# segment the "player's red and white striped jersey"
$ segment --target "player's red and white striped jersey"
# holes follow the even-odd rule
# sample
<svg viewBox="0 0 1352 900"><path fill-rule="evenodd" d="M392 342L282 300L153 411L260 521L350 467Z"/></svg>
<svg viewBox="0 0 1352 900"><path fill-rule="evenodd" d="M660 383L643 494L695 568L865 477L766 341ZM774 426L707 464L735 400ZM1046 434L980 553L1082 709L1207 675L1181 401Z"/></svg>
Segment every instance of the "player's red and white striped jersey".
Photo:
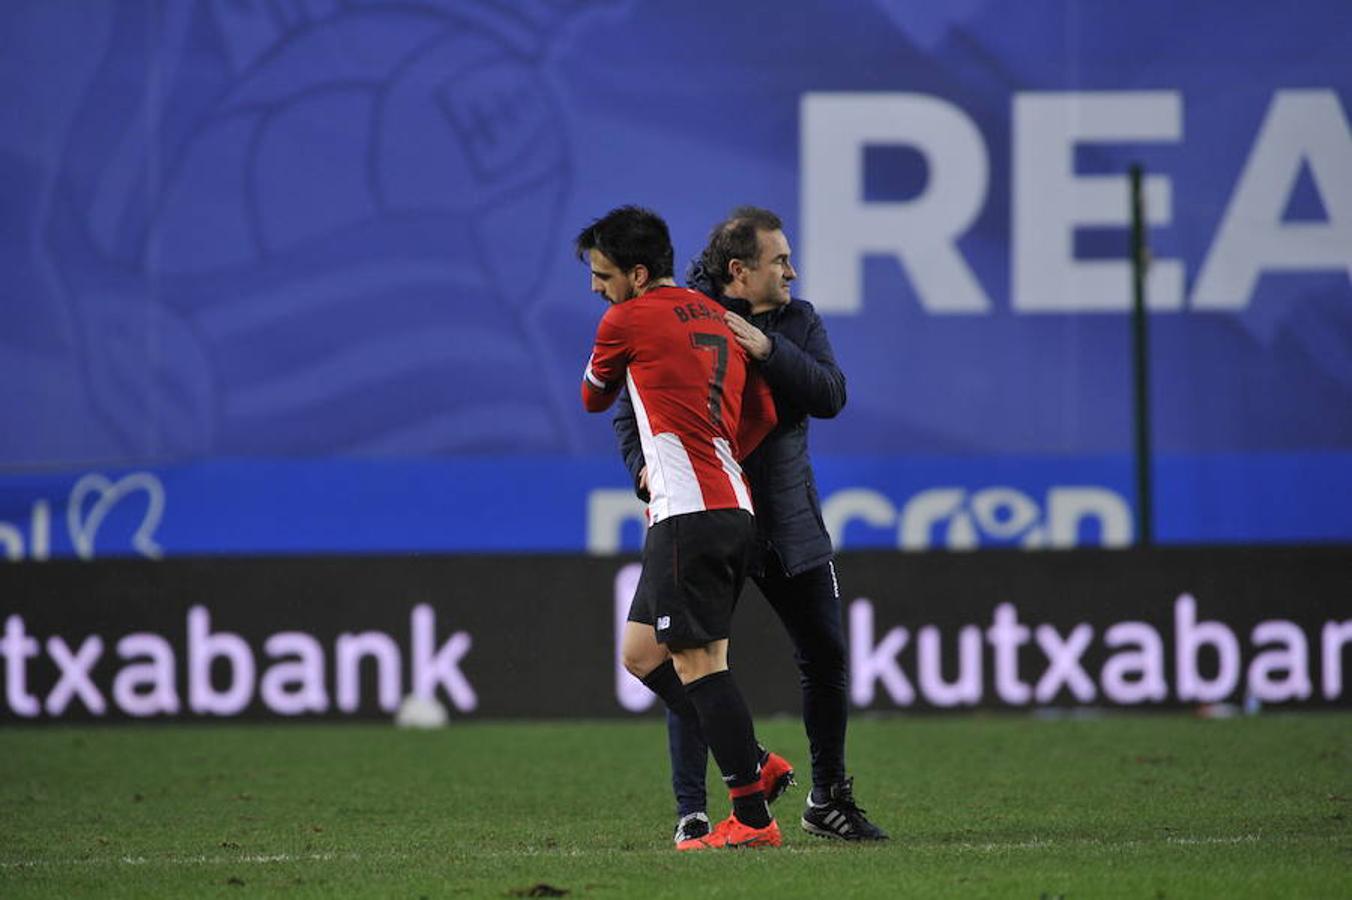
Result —
<svg viewBox="0 0 1352 900"><path fill-rule="evenodd" d="M739 463L775 425L774 403L768 387L723 321L720 304L697 292L677 287L660 287L607 309L598 327L595 346L582 384L583 403L592 412L609 408L623 383L627 383L635 412L648 474L650 526L671 516L707 510L733 508L753 509L748 486Z"/></svg>

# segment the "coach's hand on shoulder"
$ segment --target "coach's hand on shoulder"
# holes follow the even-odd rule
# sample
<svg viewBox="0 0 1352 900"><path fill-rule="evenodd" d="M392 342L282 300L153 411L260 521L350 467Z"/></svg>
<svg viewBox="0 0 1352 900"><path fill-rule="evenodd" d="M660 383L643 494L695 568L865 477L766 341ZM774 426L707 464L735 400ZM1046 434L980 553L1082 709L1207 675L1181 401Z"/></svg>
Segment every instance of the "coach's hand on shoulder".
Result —
<svg viewBox="0 0 1352 900"><path fill-rule="evenodd" d="M734 312L727 310L724 314L725 322L733 334L738 343L745 349L752 358L762 361L769 357L772 347L772 342L766 334Z"/></svg>

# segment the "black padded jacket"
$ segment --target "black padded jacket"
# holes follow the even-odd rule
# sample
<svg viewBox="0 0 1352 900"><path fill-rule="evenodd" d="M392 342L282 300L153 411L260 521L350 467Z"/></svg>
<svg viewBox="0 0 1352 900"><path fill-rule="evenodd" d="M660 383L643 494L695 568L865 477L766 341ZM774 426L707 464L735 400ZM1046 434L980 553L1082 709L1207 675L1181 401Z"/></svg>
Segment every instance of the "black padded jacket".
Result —
<svg viewBox="0 0 1352 900"><path fill-rule="evenodd" d="M757 522L758 549L751 573L760 574L776 562L790 577L825 563L832 558L832 545L823 521L808 448L808 417L832 418L846 405L846 379L837 365L823 323L810 302L795 298L785 306L753 316L745 300L722 297L718 301L764 331L773 343L769 357L758 364L773 393L779 424L742 465L751 486ZM623 457L638 491L638 478L644 464L636 420L626 392L619 399L613 423Z"/></svg>

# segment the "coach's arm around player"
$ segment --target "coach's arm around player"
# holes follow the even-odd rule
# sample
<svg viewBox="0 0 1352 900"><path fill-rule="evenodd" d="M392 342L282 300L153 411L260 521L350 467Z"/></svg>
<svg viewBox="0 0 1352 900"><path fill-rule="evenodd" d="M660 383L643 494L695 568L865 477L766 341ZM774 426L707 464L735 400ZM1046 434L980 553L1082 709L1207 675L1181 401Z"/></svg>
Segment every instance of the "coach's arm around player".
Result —
<svg viewBox="0 0 1352 900"><path fill-rule="evenodd" d="M592 290L611 303L602 316L581 387L583 405L592 412L606 409L627 383L642 436L641 451L652 478L641 570L620 643L623 665L666 703L669 711L700 743L699 779L704 779L706 742L728 786L733 814L711 829L701 794L700 829L679 821L675 835L677 850L780 845L782 836L767 804L793 775L790 764L758 747L749 710L729 667L728 654L733 613L752 557L756 530L749 485L740 466L740 444L754 445L774 429L775 407L769 390L711 298L674 285L669 230L656 213L633 206L617 208L581 230L574 248L590 265Z"/></svg>
<svg viewBox="0 0 1352 900"><path fill-rule="evenodd" d="M796 276L782 222L772 211L742 206L712 230L705 249L689 270L687 285L717 300L725 308L724 321L772 390L779 424L743 462L756 512L757 548L751 574L793 640L802 685L804 722L812 753L813 790L803 810L802 827L813 834L852 841L886 839L886 833L868 820L853 798L853 780L846 774L845 751L848 708L846 647L831 539L824 525L808 448L809 419L836 417L846 404L846 381L833 352L823 322L811 304L789 293ZM688 732L679 720L669 720L675 794L682 815L702 809L705 754L697 736ZM613 423L622 455L641 498L647 499L644 461L632 405L622 391Z"/></svg>
<svg viewBox="0 0 1352 900"><path fill-rule="evenodd" d="M776 398L816 418L833 419L846 405L846 379L838 365L820 317L809 302L794 298L790 317L799 321L793 323L800 334L794 339L780 333L763 331L731 308L725 313L725 320L740 343L757 363L759 371L768 382Z"/></svg>

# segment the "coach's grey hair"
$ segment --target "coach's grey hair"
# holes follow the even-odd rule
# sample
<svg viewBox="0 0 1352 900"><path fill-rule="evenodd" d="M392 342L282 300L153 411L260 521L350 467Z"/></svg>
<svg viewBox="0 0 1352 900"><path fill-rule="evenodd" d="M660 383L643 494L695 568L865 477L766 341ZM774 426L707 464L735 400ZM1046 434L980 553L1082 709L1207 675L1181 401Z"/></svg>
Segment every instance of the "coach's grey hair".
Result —
<svg viewBox="0 0 1352 900"><path fill-rule="evenodd" d="M731 280L729 269L731 261L738 258L749 268L755 268L759 252L758 233L783 229L782 219L770 210L753 206L739 206L732 211L727 218L712 229L705 248L698 259L693 262L687 274L687 283L712 295L720 294Z"/></svg>

